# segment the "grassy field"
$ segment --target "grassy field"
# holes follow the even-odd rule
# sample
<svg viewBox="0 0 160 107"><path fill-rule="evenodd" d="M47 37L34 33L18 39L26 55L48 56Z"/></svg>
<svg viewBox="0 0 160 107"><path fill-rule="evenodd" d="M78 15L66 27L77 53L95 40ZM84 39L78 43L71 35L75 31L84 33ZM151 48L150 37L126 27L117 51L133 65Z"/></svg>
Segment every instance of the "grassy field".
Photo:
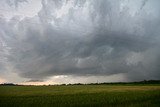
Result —
<svg viewBox="0 0 160 107"><path fill-rule="evenodd" d="M160 107L160 85L71 85L67 86L0 86L0 107L53 107Z"/></svg>

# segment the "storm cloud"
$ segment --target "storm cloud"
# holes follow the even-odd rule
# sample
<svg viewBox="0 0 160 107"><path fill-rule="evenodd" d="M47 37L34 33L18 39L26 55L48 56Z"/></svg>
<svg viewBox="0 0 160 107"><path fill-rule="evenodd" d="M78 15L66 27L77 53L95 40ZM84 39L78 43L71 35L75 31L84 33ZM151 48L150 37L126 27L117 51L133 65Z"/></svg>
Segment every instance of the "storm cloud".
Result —
<svg viewBox="0 0 160 107"><path fill-rule="evenodd" d="M99 76L120 74L124 74L126 79L129 81L133 81L147 79L160 79L160 15L159 0L137 0L133 1L129 0L41 0L41 9L34 15L30 17L24 16L14 15L8 19L5 16L5 12L2 12L0 19L0 73L2 78L4 73L9 69L23 78L27 78L38 81L53 76L62 75L83 76ZM10 1L5 2L12 8L17 8L18 4L29 3L27 0L13 0L16 2L10 5Z"/></svg>

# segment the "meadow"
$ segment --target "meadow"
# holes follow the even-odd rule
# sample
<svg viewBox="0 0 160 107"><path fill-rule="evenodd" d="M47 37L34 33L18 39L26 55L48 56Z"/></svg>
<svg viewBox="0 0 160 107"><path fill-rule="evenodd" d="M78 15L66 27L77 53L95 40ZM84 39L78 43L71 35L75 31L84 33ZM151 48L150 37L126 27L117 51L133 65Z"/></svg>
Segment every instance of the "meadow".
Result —
<svg viewBox="0 0 160 107"><path fill-rule="evenodd" d="M73 85L51 86L0 86L0 107L160 107L160 85L151 84L149 85L125 85L122 84L118 85Z"/></svg>

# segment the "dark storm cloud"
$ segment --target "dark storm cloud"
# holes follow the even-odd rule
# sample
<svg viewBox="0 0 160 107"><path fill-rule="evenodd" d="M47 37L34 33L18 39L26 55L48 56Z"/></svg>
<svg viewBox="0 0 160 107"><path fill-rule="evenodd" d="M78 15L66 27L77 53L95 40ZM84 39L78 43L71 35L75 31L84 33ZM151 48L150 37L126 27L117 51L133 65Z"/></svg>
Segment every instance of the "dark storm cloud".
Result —
<svg viewBox="0 0 160 107"><path fill-rule="evenodd" d="M66 1L66 2L58 0L42 0L42 7L37 16L30 18L25 18L21 20L17 17L12 18L10 21L5 21L2 17L0 29L1 38L6 43L9 48L9 55L7 55L8 62L14 67L19 75L26 78L31 78L31 80L36 80L43 79L50 76L57 75L88 75L110 75L114 74L125 73L128 80L149 79L160 79L159 69L160 70L159 66L160 51L159 47L160 35L160 19L154 12L149 14L146 9L142 9L148 2L147 0L143 1L137 10L139 14L134 14L127 8L131 8L128 5L122 6L123 1L105 0L94 0L88 1L84 0ZM154 9L159 12L158 8L151 5L152 6L147 8L156 8Z"/></svg>

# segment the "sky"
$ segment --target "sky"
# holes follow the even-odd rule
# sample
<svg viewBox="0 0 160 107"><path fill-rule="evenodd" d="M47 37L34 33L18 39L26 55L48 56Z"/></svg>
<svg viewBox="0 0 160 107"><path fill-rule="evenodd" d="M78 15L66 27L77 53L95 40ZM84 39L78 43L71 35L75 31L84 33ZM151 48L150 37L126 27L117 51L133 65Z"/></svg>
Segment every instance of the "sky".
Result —
<svg viewBox="0 0 160 107"><path fill-rule="evenodd" d="M160 0L0 0L0 83L11 83L40 85L47 84L91 83L104 82L125 82L146 80L155 79L160 79L160 4Z"/></svg>

